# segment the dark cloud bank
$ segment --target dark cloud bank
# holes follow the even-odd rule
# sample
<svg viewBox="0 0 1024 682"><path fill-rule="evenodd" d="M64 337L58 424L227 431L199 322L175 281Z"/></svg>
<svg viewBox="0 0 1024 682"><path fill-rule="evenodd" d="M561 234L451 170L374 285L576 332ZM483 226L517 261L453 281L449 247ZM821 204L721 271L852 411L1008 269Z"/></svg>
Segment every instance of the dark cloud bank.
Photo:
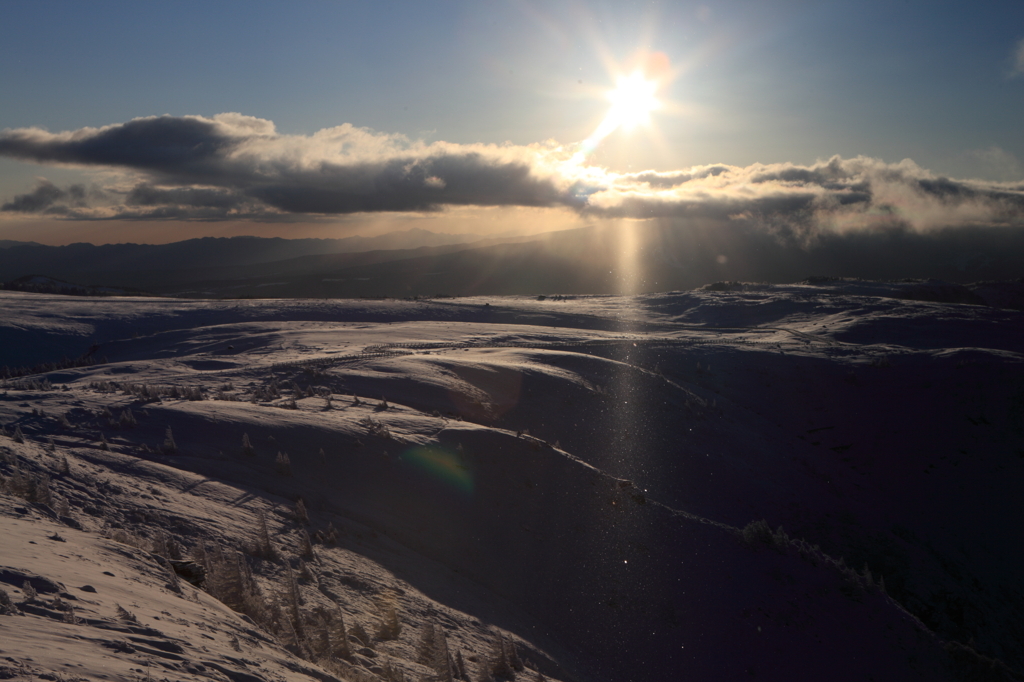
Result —
<svg viewBox="0 0 1024 682"><path fill-rule="evenodd" d="M257 217L273 218L275 214L340 214L389 211L430 211L445 205L518 206L580 205L548 177L535 175L536 150L527 148L438 144L428 146L409 142L399 136L380 135L346 125L309 136L276 135L271 122L230 114L212 118L158 116L105 127L55 134L36 129L7 130L0 134L0 155L36 162L122 168L143 173L149 179L125 193L122 202L103 211L78 212L74 218L189 218L192 210L199 219L209 219L214 211L224 218ZM3 211L54 211L63 197L37 190L3 205ZM174 207L173 217L157 207Z"/></svg>
<svg viewBox="0 0 1024 682"><path fill-rule="evenodd" d="M465 145L440 142L428 144L345 125L304 136L279 134L271 121L235 114L213 116L151 117L103 127L56 133L33 128L0 131L0 155L28 161L120 169L134 180L88 191L80 186L60 188L46 182L0 206L3 212L48 214L69 219L133 219L309 221L341 214L380 212L421 212L459 205L561 207L592 217L655 220L660 235L666 230L692 236L673 240L728 265L721 274L757 274L756 254L725 253L745 239L778 263L818 253L824 275L851 259L862 263L864 273L910 248L964 261L987 262L1000 257L1014 273L1016 254L997 251L1021 249L1019 234L1024 226L1024 182L1004 183L938 177L908 160L892 164L869 158L831 159L806 166L790 164L714 165L669 172L616 173L581 163L573 149L547 145ZM688 257L678 249L665 251L670 262Z"/></svg>
<svg viewBox="0 0 1024 682"><path fill-rule="evenodd" d="M110 209L111 215L169 206L185 210L257 213L338 214L381 211L426 211L449 205L568 207L597 215L629 217L731 218L759 215L817 223L840 229L871 223L904 222L915 228L940 227L965 221L1019 223L1024 203L1024 184L960 181L936 177L909 161L891 165L872 159L833 159L810 166L779 164L738 167L717 165L672 172L618 174L578 163L567 149L549 146L427 144L344 125L304 137L277 134L271 121L226 113L212 118L163 116L138 119L101 128L54 133L32 128L0 132L0 155L36 162L120 168L138 172L148 179L122 195L123 201ZM49 183L2 206L5 211L40 212L62 206L69 212L77 206Z"/></svg>

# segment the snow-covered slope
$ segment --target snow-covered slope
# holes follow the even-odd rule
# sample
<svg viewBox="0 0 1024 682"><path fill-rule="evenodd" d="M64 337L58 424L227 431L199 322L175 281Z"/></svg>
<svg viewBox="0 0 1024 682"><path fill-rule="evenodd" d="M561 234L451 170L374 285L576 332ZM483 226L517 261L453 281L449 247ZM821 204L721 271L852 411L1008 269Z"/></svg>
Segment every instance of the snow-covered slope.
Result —
<svg viewBox="0 0 1024 682"><path fill-rule="evenodd" d="M2 463L5 590L22 603L23 573L63 585L0 616L0 650L14 676L49 670L85 678L130 679L144 669L175 679L415 678L449 671L444 647L472 678L514 652L527 664L515 679L644 680L822 679L857 680L1015 679L1024 668L1024 603L1016 576L1024 451L1024 323L1019 312L948 302L941 284L834 281L789 285L720 285L695 291L628 297L481 298L438 301L175 301L2 294L4 364L14 367L90 352L78 366L8 379L0 405ZM255 619L245 620L186 583L172 591L168 560L180 556L207 568L206 589ZM338 615L370 636L338 652ZM148 634L131 633L116 605L132 613ZM402 628L396 637L384 627L393 612ZM44 640L47 656L31 653Z"/></svg>

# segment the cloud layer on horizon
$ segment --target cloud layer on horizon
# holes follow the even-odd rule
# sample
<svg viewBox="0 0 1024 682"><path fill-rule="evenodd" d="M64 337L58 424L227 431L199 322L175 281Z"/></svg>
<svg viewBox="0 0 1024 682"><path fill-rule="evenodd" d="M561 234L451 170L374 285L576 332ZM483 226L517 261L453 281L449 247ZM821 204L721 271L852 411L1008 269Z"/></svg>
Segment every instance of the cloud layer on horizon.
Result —
<svg viewBox="0 0 1024 682"><path fill-rule="evenodd" d="M427 212L450 206L500 206L561 207L597 217L646 218L695 218L751 221L806 238L820 232L895 226L919 231L966 224L1024 225L1024 181L1004 183L938 177L908 160L893 164L865 157L846 159L836 157L807 166L785 163L746 166L711 165L670 172L617 173L581 162L574 148L548 143L531 145L426 143L344 124L308 135L280 135L271 121L232 112L215 116L147 117L109 126L56 133L34 128L0 130L0 155L27 161L130 171L136 179L128 186L107 186L87 192L81 185L62 189L44 180L32 192L15 196L0 211L51 215L67 219L310 220L333 215L378 212Z"/></svg>

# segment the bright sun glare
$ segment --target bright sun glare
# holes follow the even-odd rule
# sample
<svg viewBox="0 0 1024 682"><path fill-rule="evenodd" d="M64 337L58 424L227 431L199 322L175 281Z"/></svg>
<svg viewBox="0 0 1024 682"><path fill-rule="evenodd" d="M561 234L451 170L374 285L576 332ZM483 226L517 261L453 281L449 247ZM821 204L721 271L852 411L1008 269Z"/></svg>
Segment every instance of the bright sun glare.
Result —
<svg viewBox="0 0 1024 682"><path fill-rule="evenodd" d="M650 113L663 107L656 95L658 89L664 85L669 69L668 59L664 54L659 52L647 56L643 65L627 75L621 75L616 80L616 87L604 96L611 102L611 108L598 127L586 140L582 141L573 157L574 162L581 163L594 152L604 138L620 128L628 131L638 126L650 124ZM612 72L619 70L613 67Z"/></svg>
<svg viewBox="0 0 1024 682"><path fill-rule="evenodd" d="M658 86L657 82L648 80L641 71L636 71L630 75L619 79L616 88L608 93L607 97L612 103L612 107L607 116L607 121L615 127L622 127L629 129L649 121L649 114L660 107L660 101L654 96Z"/></svg>

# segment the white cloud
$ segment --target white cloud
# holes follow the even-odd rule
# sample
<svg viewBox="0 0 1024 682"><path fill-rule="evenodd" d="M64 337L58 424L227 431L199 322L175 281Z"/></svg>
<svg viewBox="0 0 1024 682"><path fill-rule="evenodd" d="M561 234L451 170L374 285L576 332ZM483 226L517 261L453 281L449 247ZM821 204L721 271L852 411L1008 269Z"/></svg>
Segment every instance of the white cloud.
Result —
<svg viewBox="0 0 1024 682"><path fill-rule="evenodd" d="M753 221L807 241L822 231L841 231L898 225L919 231L967 223L1024 225L1024 183L956 180L936 176L908 159L894 164L866 157L826 159L807 166L788 163L762 164L740 167L720 164L663 172L618 173L580 162L574 147L549 142L529 145L428 143L345 124L306 135L279 135L271 121L228 112L211 118L166 116L137 119L122 124L57 133L31 128L0 131L0 155L34 161L133 171L142 179L130 188L107 188L107 196L121 197L120 203L93 206L67 189L40 185L32 194L16 196L0 207L7 212L45 212L73 219L120 217L139 219L219 220L240 219L293 220L304 216L383 212L421 212L461 206L565 207L586 215L634 218L702 218Z"/></svg>
<svg viewBox="0 0 1024 682"><path fill-rule="evenodd" d="M1024 76L1024 37L1016 43L1016 44L1011 55L1011 76Z"/></svg>

